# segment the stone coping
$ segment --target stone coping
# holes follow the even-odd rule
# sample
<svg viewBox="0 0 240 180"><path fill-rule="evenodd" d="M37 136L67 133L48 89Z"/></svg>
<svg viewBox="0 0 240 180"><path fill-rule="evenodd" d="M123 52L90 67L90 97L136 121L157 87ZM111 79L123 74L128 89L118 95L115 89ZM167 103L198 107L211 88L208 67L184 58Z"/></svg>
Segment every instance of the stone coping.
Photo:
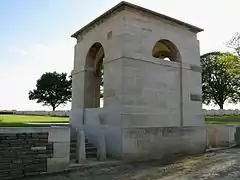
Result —
<svg viewBox="0 0 240 180"><path fill-rule="evenodd" d="M136 5L128 2L123 1L118 4L101 15L94 20L89 23L79 30L73 34L72 33L71 37L78 38L79 35L83 35L92 29L93 29L93 27L102 23L106 20L108 19L118 12L119 12L126 9L132 9L146 14L151 15L154 17L160 18L181 26L184 27L186 27L188 30L193 32L196 33L203 31L204 30L200 28L182 21L176 19L159 13Z"/></svg>

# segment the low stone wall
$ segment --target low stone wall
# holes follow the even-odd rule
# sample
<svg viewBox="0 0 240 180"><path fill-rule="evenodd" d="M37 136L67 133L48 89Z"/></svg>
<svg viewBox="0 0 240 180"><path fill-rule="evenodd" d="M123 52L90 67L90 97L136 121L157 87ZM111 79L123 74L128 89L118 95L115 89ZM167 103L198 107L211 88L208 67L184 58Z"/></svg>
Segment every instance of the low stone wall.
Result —
<svg viewBox="0 0 240 180"><path fill-rule="evenodd" d="M1 111L0 114L2 113L3 114L11 114L28 115L47 115L56 116L69 117L70 115L70 110L66 110L62 111ZM205 116L216 116L233 115L238 115L240 114L240 110L237 109L233 110L213 110L215 109L209 110L203 109L203 112Z"/></svg>
<svg viewBox="0 0 240 180"><path fill-rule="evenodd" d="M0 130L0 179L9 178L15 178L22 177L34 174L44 173L55 172L61 171L68 167L69 163L70 145L70 129L67 127L1 127Z"/></svg>
<svg viewBox="0 0 240 180"><path fill-rule="evenodd" d="M240 114L240 110L237 109L233 110L223 110L225 109L221 110L222 109L218 110L209 110L203 109L203 112L205 116L217 116L232 115L238 115Z"/></svg>
<svg viewBox="0 0 240 180"><path fill-rule="evenodd" d="M210 125L206 125L206 128L207 146L208 149L212 148L225 147L230 147L238 144L239 143L238 141L240 134L238 131L239 131L240 126L236 125L226 125L208 124Z"/></svg>
<svg viewBox="0 0 240 180"><path fill-rule="evenodd" d="M124 158L133 160L137 160L159 159L170 157L175 155L179 155L196 154L204 152L206 148L206 140L204 126L200 127L155 127L123 128L123 154Z"/></svg>
<svg viewBox="0 0 240 180"><path fill-rule="evenodd" d="M223 147L230 147L235 145L240 144L240 126L236 125L227 125L207 124L201 127L187 127L181 128L175 127L135 128L125 128L119 133L116 128L112 134L114 134L109 136L108 131L114 128L111 126L101 126L101 122L99 118L99 114L101 114L101 111L97 109L91 109L86 111L84 130L88 139L93 143L97 145L96 141L99 135L100 130L104 130L106 138L107 153L111 154L113 148L117 146L122 146L123 152L114 152L113 157L117 157L116 153L117 154L121 154L119 158L125 157L128 159L141 159L145 157L146 159L151 158L159 158L160 154L165 155L171 154L186 153L198 153L202 152L206 149L216 148ZM116 136L120 134L123 137L122 144L115 140L117 138L113 136L114 135Z"/></svg>
<svg viewBox="0 0 240 180"><path fill-rule="evenodd" d="M65 117L69 117L70 115L70 110L65 110L67 111L14 111L13 114L26 115L45 115L56 116Z"/></svg>

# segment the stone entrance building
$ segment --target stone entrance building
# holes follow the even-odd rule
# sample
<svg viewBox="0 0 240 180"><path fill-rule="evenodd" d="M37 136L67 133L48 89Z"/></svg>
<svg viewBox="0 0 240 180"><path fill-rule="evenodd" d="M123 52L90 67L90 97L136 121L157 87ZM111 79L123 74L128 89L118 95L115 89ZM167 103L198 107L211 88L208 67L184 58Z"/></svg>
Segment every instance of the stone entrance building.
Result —
<svg viewBox="0 0 240 180"><path fill-rule="evenodd" d="M77 41L75 48L74 68L72 72L73 82L71 125L76 128L83 129L88 140L97 144L97 138L100 132L104 132L106 139L106 147L108 155L122 159L141 159L158 158L177 153L196 153L203 152L206 147L204 128L204 120L201 99L201 75L199 45L197 38L197 33L202 31L202 29L172 18L126 2L122 2L117 5L72 35ZM104 70L104 88L103 99L104 107L100 109L100 90L102 65Z"/></svg>

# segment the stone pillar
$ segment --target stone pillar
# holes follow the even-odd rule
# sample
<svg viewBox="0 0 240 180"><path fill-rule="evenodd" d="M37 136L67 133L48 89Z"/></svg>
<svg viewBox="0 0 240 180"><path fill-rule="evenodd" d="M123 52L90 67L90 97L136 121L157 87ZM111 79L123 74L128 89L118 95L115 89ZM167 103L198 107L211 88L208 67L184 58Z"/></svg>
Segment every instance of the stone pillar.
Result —
<svg viewBox="0 0 240 180"><path fill-rule="evenodd" d="M82 131L79 131L77 138L77 162L80 163L82 161L86 160L85 144L85 138L84 131L80 130Z"/></svg>
<svg viewBox="0 0 240 180"><path fill-rule="evenodd" d="M100 133L98 137L98 141L97 154L97 159L101 161L107 160L106 159L106 146L105 135L103 131L101 130L100 129Z"/></svg>
<svg viewBox="0 0 240 180"><path fill-rule="evenodd" d="M101 81L101 77L94 77L94 85L93 83L94 89L93 103L93 107L96 108L100 107L100 94L101 96L100 89Z"/></svg>
<svg viewBox="0 0 240 180"><path fill-rule="evenodd" d="M84 99L85 85L85 81L84 81L86 74L83 69L82 71L73 70L72 72L72 104L70 116L70 123L71 127L79 129L81 129L84 119Z"/></svg>
<svg viewBox="0 0 240 180"><path fill-rule="evenodd" d="M210 148L209 137L207 125L205 129L206 137L206 149Z"/></svg>
<svg viewBox="0 0 240 180"><path fill-rule="evenodd" d="M94 77L93 70L92 68L85 68L80 71L74 70L72 73L73 78L72 81L73 81L72 86L72 107L70 121L72 127L75 128L81 129L81 127L84 123L84 109L87 108L95 108L100 106L100 86L101 78Z"/></svg>

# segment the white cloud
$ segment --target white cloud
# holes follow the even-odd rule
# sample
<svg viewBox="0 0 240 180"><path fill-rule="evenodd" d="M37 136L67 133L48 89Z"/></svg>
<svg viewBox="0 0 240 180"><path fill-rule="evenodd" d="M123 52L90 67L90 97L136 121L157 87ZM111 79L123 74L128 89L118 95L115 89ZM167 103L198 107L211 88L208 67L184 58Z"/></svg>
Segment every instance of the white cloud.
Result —
<svg viewBox="0 0 240 180"><path fill-rule="evenodd" d="M12 47L8 48L8 53L11 53L21 55L25 55L28 53L26 51L20 48L15 47Z"/></svg>

